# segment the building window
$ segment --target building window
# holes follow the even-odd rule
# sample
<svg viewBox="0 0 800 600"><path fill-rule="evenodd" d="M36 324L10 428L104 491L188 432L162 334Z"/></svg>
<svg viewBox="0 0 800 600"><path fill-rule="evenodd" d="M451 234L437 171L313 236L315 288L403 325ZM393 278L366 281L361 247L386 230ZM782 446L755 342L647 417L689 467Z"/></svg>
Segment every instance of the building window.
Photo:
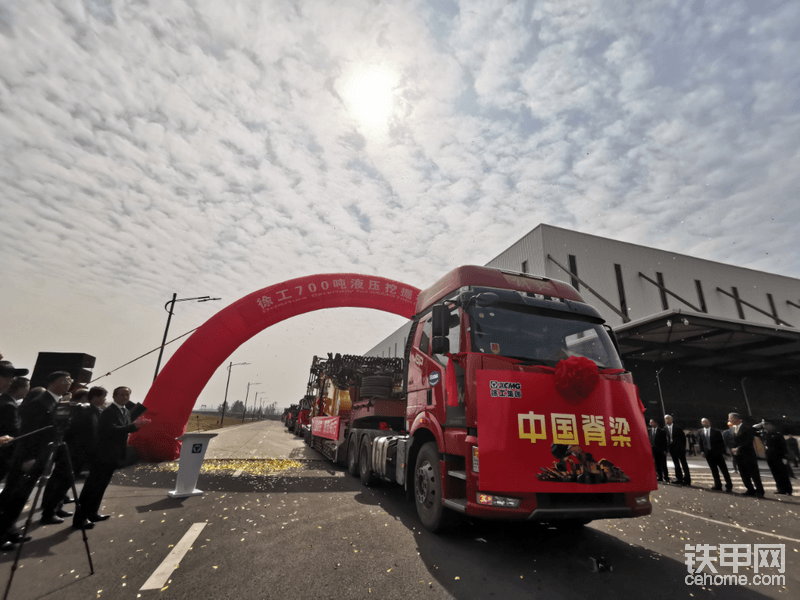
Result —
<svg viewBox="0 0 800 600"><path fill-rule="evenodd" d="M521 272L524 273L528 273L528 261L522 261L521 268Z"/></svg>
<svg viewBox="0 0 800 600"><path fill-rule="evenodd" d="M576 277L578 274L576 256L574 255L569 255L569 266L570 272L574 275L571 278L571 284L576 290L580 291L580 283Z"/></svg>
<svg viewBox="0 0 800 600"><path fill-rule="evenodd" d="M614 266L615 270L618 289L620 302L620 306L622 313L626 316L628 316L628 310L625 293L623 281L621 265L615 264Z"/></svg>
<svg viewBox="0 0 800 600"><path fill-rule="evenodd" d="M708 312L702 288L702 284L700 280L695 280L696 288L698 296L700 307L703 314Z"/></svg>
<svg viewBox="0 0 800 600"><path fill-rule="evenodd" d="M656 272L657 280L659 285L659 289L662 307L662 310L669 310L667 295L665 289L663 274L660 272Z"/></svg>

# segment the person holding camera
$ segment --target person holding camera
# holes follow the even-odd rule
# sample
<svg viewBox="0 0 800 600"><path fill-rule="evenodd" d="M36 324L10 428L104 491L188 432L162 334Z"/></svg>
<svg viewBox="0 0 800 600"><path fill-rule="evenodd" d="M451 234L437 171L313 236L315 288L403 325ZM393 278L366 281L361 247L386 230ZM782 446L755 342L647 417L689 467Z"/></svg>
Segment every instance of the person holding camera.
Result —
<svg viewBox="0 0 800 600"><path fill-rule="evenodd" d="M56 371L47 376L45 391L20 406L19 411L21 419L21 435L33 434L16 442L14 453L5 488L0 495L0 539L13 539L13 528L38 480L42 476L48 456L49 444L56 439L53 417L57 404L63 400L70 400L69 390L73 380L67 371ZM65 453L59 452L54 458L54 469L68 469ZM54 514L60 520L55 522L64 522L61 518Z"/></svg>
<svg viewBox="0 0 800 600"><path fill-rule="evenodd" d="M61 468L55 468L44 491L42 505L42 522L46 524L59 523L66 517L73 516L72 512L63 509L67 494L75 479L87 464L94 452L97 439L98 422L101 409L90 402L93 398L96 402L100 399L100 407L104 404L107 391L103 388L98 386L85 391L82 397L91 403L76 402L74 395L71 403L69 423L64 434L65 447L68 451L72 468L71 473L66 463L66 457L62 457Z"/></svg>
<svg viewBox="0 0 800 600"><path fill-rule="evenodd" d="M98 422L98 437L95 454L88 476L81 492L72 525L73 529L91 529L96 522L107 520L111 515L98 513L106 489L110 483L115 469L125 460L128 435L137 430L144 420L131 421L126 404L130 401L131 389L126 387L118 387L112 393L113 402L101 412Z"/></svg>

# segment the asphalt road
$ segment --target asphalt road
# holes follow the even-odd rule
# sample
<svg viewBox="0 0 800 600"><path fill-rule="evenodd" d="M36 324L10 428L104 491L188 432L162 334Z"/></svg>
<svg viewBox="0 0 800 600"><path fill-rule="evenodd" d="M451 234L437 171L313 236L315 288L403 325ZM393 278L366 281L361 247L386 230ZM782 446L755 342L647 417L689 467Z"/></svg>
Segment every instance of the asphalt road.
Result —
<svg viewBox="0 0 800 600"><path fill-rule="evenodd" d="M199 475L203 496L172 500L166 493L175 487L175 473L150 465L134 465L118 472L106 495L104 510L114 516L86 533L95 573L89 576L88 556L81 534L65 525L39 526L36 511L31 542L25 543L8 598L84 599L88 598L297 599L389 598L471 599L518 598L791 598L800 595L800 523L797 518L800 501L768 493L764 500L708 491L712 479L699 460L690 461L697 487L685 488L668 485L654 493L655 508L652 516L633 520L596 522L577 531L567 532L531 524L459 521L452 532L435 536L420 527L413 507L400 488L386 483L367 490L339 467L329 464L274 421L231 427L212 440L207 456L226 459L259 458L296 458L303 466L276 475L261 476L242 471ZM785 553L766 554L768 564L783 556L785 567L761 565L758 575L784 575L785 583L758 585L687 585L686 545L717 546L708 556L717 558L720 544L785 544ZM5 590L15 554L0 554L0 583ZM168 558L194 530L185 555ZM153 589L141 589L159 573L164 572L164 582ZM719 574L732 575L733 567L714 564ZM752 580L755 574L753 566L737 570Z"/></svg>

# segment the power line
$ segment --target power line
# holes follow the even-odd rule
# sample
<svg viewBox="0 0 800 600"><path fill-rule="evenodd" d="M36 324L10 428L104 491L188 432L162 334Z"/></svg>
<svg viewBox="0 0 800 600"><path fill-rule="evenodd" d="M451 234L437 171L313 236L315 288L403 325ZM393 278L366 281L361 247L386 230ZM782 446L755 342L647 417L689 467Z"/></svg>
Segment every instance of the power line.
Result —
<svg viewBox="0 0 800 600"><path fill-rule="evenodd" d="M125 367L147 356L152 353L157 351L163 347L186 336L193 332L199 328L195 328L169 341L138 357L103 375L94 379L87 384L88 385L108 376L112 373Z"/></svg>

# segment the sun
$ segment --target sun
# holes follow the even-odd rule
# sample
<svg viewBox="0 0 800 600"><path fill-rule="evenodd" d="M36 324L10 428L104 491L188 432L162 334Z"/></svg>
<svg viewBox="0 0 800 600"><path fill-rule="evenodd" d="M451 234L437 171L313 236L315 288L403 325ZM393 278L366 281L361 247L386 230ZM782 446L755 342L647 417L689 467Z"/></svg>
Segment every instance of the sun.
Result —
<svg viewBox="0 0 800 600"><path fill-rule="evenodd" d="M398 78L395 72L386 66L372 66L360 65L349 73L342 81L341 94L350 112L357 118L363 129L370 133L378 134L387 132L390 118L395 108L395 90Z"/></svg>

